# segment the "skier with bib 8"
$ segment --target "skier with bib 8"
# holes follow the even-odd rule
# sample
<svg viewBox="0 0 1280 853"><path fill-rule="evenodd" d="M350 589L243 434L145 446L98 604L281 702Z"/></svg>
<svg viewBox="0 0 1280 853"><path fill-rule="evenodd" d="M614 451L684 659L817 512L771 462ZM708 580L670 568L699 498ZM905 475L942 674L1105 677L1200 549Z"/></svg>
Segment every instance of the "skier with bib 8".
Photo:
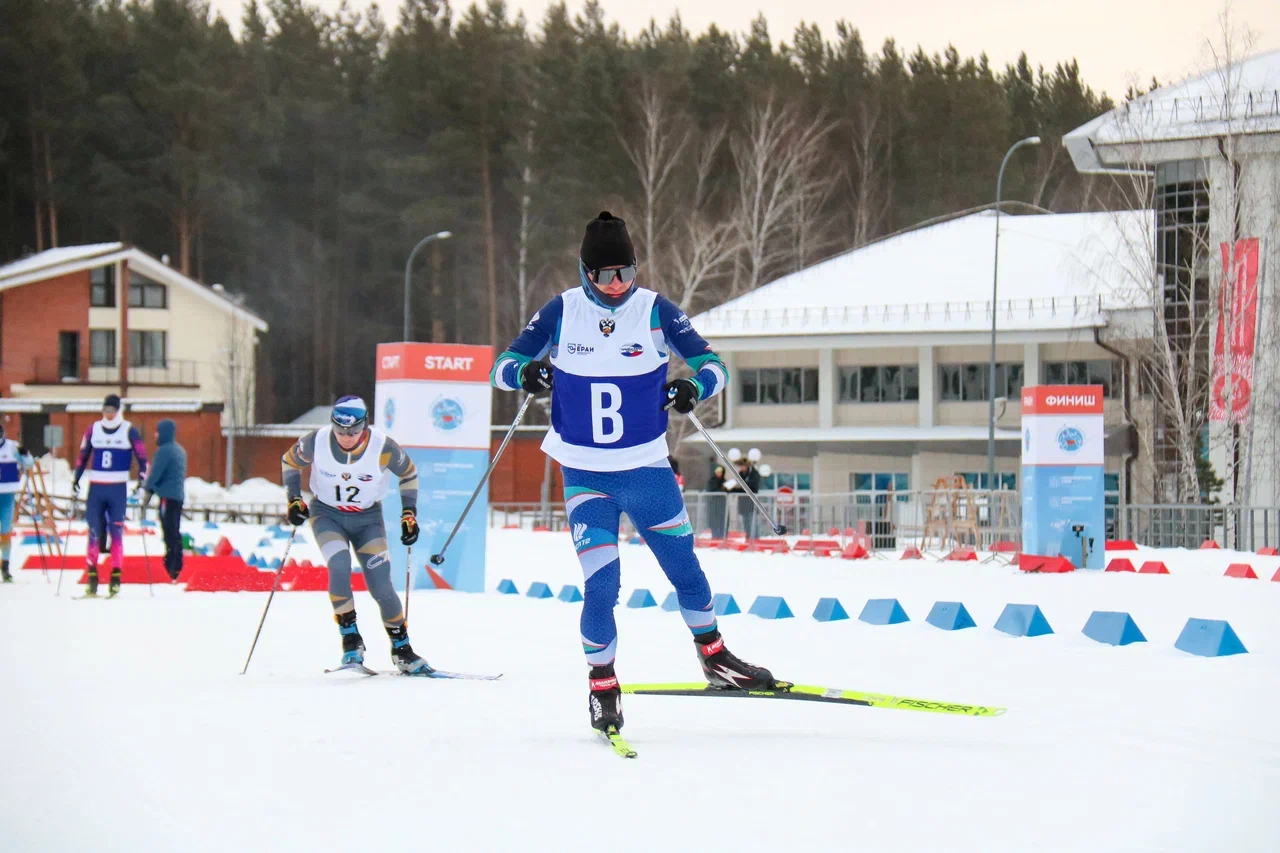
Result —
<svg viewBox="0 0 1280 853"><path fill-rule="evenodd" d="M101 543L110 531L110 571L108 591L110 597L117 595L121 587L125 514L129 503L128 482L131 468L136 457L139 482L144 481L147 473L147 456L142 436L138 429L122 417L122 400L117 394L110 394L105 397L102 410L103 417L89 426L83 436L72 486L72 496L78 495L80 480L88 469L89 488L86 504L85 518L89 531L86 555L87 583L84 598L96 598L99 582L97 562L99 558Z"/></svg>
<svg viewBox="0 0 1280 853"><path fill-rule="evenodd" d="M635 525L676 590L682 616L692 634L703 673L713 688L765 690L778 685L769 670L740 660L726 648L713 613L711 589L694 553L692 528L669 460L666 434L669 409L684 414L727 387L729 371L676 305L652 290L638 287L636 256L624 221L606 211L587 224L580 252L579 285L549 300L495 362L490 381L498 389L552 394L551 425L541 449L561 464L569 526L585 580L580 631L589 671L589 709L593 728L607 734L622 729L621 689L614 668L617 634L613 611L620 590L619 517L624 511ZM696 375L668 381L667 372L671 351L682 357Z"/></svg>
<svg viewBox="0 0 1280 853"><path fill-rule="evenodd" d="M282 477L288 500L287 520L296 527L310 519L314 538L328 566L330 600L342 640L342 666L363 665L365 646L358 630L351 578L351 547L355 548L370 593L378 604L396 666L403 674L428 675L432 669L410 646L402 603L392 584L381 502L392 475L398 478L402 506L400 542L410 547L420 535L415 513L418 484L416 468L406 452L382 430L369 426L367 409L361 397L344 396L333 406L330 425L309 433L298 440L282 458ZM315 495L309 507L302 499L302 470L310 466L309 490Z"/></svg>

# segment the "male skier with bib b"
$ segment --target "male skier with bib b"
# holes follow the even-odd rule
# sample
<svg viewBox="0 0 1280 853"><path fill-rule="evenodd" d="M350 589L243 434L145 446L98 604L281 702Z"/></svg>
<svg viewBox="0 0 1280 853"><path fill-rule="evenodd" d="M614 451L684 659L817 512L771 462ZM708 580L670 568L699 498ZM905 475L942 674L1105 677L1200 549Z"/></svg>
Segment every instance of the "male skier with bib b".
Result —
<svg viewBox="0 0 1280 853"><path fill-rule="evenodd" d="M332 408L330 425L304 435L282 458L282 480L288 496L288 521L296 527L310 518L315 541L328 565L330 600L342 640L343 666L363 665L364 643L358 631L351 579L351 547L355 548L369 590L379 606L384 626L391 641L391 653L398 670L408 675L427 675L432 671L427 662L416 654L410 644L401 601L392 584L381 502L391 476L398 477L402 506L400 542L409 547L417 541L419 530L416 519L417 477L416 467L403 449L380 429L368 425L368 411L361 397L341 397ZM302 469L311 466L309 489L315 497L309 508L302 498Z"/></svg>
<svg viewBox="0 0 1280 853"><path fill-rule="evenodd" d="M669 409L683 414L724 389L729 379L726 367L677 306L654 291L636 286L636 257L624 221L604 212L588 223L580 252L580 285L553 298L536 313L520 335L496 361L490 380L499 389L544 393L552 390L552 423L541 449L562 465L568 523L585 579L580 635L589 668L589 709L593 727L605 733L622 728L621 690L614 669L617 635L613 611L620 590L620 565L617 545L620 513L628 514L675 588L682 616L691 632L704 675L712 686L729 689L766 690L777 684L769 670L740 660L726 648L717 626L709 584L694 553L692 528L668 456L666 434ZM667 367L673 350L696 372L694 377L667 381Z"/></svg>

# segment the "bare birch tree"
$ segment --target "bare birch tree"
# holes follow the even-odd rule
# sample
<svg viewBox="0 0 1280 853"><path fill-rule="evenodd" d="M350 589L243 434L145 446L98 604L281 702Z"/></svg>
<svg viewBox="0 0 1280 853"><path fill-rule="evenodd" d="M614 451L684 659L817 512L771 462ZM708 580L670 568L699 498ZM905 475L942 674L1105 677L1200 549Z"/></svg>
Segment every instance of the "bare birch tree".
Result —
<svg viewBox="0 0 1280 853"><path fill-rule="evenodd" d="M892 160L893 133L885 126L883 105L864 98L846 120L850 131L851 163L844 176L849 188L852 205L852 248L863 246L877 236L892 201L892 170L888 167Z"/></svg>
<svg viewBox="0 0 1280 853"><path fill-rule="evenodd" d="M641 250L650 275L658 280L662 270L662 243L671 225L674 207L670 202L674 179L679 172L682 156L692 136L691 123L683 116L676 115L667 96L651 78L642 82L638 104L639 124L636 134L619 132L620 143L636 170L640 188L642 217L640 233Z"/></svg>
<svg viewBox="0 0 1280 853"><path fill-rule="evenodd" d="M756 102L748 108L744 126L731 138L730 145L738 180L737 226L745 257L745 275L740 279L735 275L732 297L758 288L786 255L786 247L782 240L793 221L800 199L808 189L808 173L816 153L833 127L822 114L807 122L794 104L779 105L775 94L771 92L763 101Z"/></svg>
<svg viewBox="0 0 1280 853"><path fill-rule="evenodd" d="M1133 168L1115 179L1115 189L1128 209L1111 214L1116 231L1108 249L1111 262L1108 272L1121 283L1114 289L1117 300L1138 310L1128 323L1118 321L1107 329L1108 343L1128 356L1134 367L1139 388L1147 389L1152 407L1150 429L1138 429L1140 449L1154 463L1153 498L1160 502L1197 503L1200 492L1196 461L1196 445L1208 413L1209 371L1208 331L1211 315L1198 289L1194 255L1205 250L1205 240L1190 228L1178 236L1195 241L1191 261L1176 270L1159 264L1155 246L1156 186L1154 174L1138 167Z"/></svg>
<svg viewBox="0 0 1280 853"><path fill-rule="evenodd" d="M669 263L673 288L679 294L678 303L682 310L691 311L695 299L702 288L722 273L738 252L741 246L734 222L716 215L711 208L713 192L711 177L717 157L726 137L726 129L722 126L710 130L700 142L694 167L691 193L682 202L677 224L677 235L672 241Z"/></svg>

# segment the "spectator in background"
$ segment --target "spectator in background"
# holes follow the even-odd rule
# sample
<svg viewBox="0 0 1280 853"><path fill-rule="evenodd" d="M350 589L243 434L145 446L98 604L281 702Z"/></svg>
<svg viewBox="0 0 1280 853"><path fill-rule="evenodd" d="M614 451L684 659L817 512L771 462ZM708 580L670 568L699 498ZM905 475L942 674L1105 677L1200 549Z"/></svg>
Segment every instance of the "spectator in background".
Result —
<svg viewBox="0 0 1280 853"><path fill-rule="evenodd" d="M738 459L735 465L736 469L736 479L726 487L740 492L743 484L754 493L758 493L760 486L761 478L758 471L750 460L744 457ZM750 498L744 492L738 497L737 508L739 517L748 540L756 538L756 517L754 508Z"/></svg>
<svg viewBox="0 0 1280 853"><path fill-rule="evenodd" d="M678 460L673 456L669 455L668 460L675 476L678 488L682 493L685 488L685 481L680 472Z"/></svg>
<svg viewBox="0 0 1280 853"><path fill-rule="evenodd" d="M725 470L722 466L716 465L704 488L708 494L706 500L709 526L715 539L721 539L725 537L727 521L726 512L727 498L725 494L726 485Z"/></svg>
<svg viewBox="0 0 1280 853"><path fill-rule="evenodd" d="M187 456L185 450L176 440L176 423L170 419L164 419L158 422L156 430L157 449L153 458L149 474L143 486L142 506L144 513L153 493L160 497L160 518L165 544L164 565L170 577L176 581L181 572L183 561L182 539L180 529L185 492L185 481L187 473Z"/></svg>

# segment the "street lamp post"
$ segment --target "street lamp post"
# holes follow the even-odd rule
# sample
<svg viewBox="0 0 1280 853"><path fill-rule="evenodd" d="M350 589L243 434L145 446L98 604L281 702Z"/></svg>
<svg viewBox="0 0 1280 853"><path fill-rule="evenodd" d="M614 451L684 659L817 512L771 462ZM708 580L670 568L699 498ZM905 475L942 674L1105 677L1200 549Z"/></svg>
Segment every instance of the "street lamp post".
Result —
<svg viewBox="0 0 1280 853"><path fill-rule="evenodd" d="M402 340L409 341L410 319L410 282L412 265L418 251L428 244L437 240L443 240L451 237L452 233L446 230L432 234L420 240L411 252L406 262L405 270L403 320L403 329Z"/></svg>
<svg viewBox="0 0 1280 853"><path fill-rule="evenodd" d="M1010 147L1004 156L998 174L995 213L995 240L993 262L992 317L991 340L988 385L989 409L989 428L987 458L988 490L995 491L994 467L995 445L996 353L998 275L998 260L1000 225L1000 208L1003 172L1012 154L1021 147L1041 144L1041 139L1037 135L1019 140Z"/></svg>

